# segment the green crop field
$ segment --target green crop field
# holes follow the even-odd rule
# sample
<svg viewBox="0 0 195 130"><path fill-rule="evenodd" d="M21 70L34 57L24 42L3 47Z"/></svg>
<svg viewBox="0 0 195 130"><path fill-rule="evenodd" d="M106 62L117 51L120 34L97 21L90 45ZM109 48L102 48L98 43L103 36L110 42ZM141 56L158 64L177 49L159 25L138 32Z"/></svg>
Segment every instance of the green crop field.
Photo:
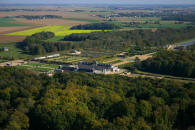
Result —
<svg viewBox="0 0 195 130"><path fill-rule="evenodd" d="M22 24L16 23L14 19L6 18L1 18L0 16L0 27L4 27L17 26L27 26L27 24Z"/></svg>
<svg viewBox="0 0 195 130"><path fill-rule="evenodd" d="M86 58L88 57L74 56L59 56L61 57L47 59L43 61L52 62L66 63L76 63L80 61L88 59Z"/></svg>
<svg viewBox="0 0 195 130"><path fill-rule="evenodd" d="M21 31L12 33L7 34L7 35L22 36L29 36L36 33L44 31L49 31L55 33L55 36L64 36L69 35L73 33L89 33L97 31L102 31L100 30L73 30L69 29L72 27L70 26L47 26L43 27L37 28Z"/></svg>

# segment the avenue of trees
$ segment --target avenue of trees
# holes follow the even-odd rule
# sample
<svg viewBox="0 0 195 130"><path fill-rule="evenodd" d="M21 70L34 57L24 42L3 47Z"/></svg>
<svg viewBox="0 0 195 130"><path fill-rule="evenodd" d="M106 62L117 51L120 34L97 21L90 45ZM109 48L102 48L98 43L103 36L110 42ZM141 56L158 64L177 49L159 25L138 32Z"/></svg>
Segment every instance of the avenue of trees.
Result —
<svg viewBox="0 0 195 130"><path fill-rule="evenodd" d="M176 76L185 77L190 77L195 78L195 53L194 48L195 50L195 45L191 45L193 46L189 46L187 49L178 51L162 51L158 53L152 58L146 60L140 63L138 66L139 69L145 71L156 73L172 75Z"/></svg>
<svg viewBox="0 0 195 130"><path fill-rule="evenodd" d="M82 73L56 73L53 77L49 77L43 74L38 75L38 74L25 70L8 67L0 67L0 129L15 130L27 129L34 130L70 130L89 129L96 130L109 129L116 130L120 129L149 130L170 130L174 129L183 130L191 130L195 128L195 116L195 84L191 83L183 83L165 80L156 80L144 78L132 78L115 75L98 75Z"/></svg>
<svg viewBox="0 0 195 130"><path fill-rule="evenodd" d="M72 30L109 30L120 29L121 27L120 26L113 23L109 23L103 22L105 23L96 23L81 25L79 25L71 27Z"/></svg>

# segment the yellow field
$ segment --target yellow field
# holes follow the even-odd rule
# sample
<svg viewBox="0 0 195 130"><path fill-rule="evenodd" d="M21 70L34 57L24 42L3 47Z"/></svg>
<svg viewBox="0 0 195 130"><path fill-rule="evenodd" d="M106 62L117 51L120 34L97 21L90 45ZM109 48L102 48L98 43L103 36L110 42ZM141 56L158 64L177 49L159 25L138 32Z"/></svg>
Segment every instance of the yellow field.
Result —
<svg viewBox="0 0 195 130"><path fill-rule="evenodd" d="M73 33L89 33L98 31L102 31L100 30L70 30L71 26L47 26L43 27L37 28L21 31L12 33L10 33L6 35L17 36L29 36L36 33L44 31L49 31L55 33L55 36L64 36L69 35Z"/></svg>

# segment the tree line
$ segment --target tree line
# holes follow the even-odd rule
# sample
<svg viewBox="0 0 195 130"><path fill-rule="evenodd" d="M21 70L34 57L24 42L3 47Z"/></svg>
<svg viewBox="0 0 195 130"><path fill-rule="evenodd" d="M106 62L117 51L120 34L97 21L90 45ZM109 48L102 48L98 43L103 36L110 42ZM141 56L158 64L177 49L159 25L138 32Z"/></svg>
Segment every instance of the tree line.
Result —
<svg viewBox="0 0 195 130"><path fill-rule="evenodd" d="M194 119L195 96L194 83L183 83L165 80L156 80L145 78L130 78L117 75L98 75L82 73L56 73L53 77L49 77L43 74L38 75L38 74L25 70L11 67L0 67L0 129L17 129L15 130L25 129L38 130L36 129L51 130L92 129L96 130L105 129L129 129L160 130L183 129L190 130L195 128Z"/></svg>
<svg viewBox="0 0 195 130"><path fill-rule="evenodd" d="M189 39L194 37L195 33L194 31L194 27L187 27L189 28L173 29L168 28L162 29L158 29L158 30L154 32L151 30L140 30L120 31L112 31L104 32L106 31L99 32L95 32L88 34L72 34L68 36L65 36L64 39L66 41L81 41L75 43L75 46L79 46L81 48L87 49L91 49L95 48L101 50L105 49L108 50L115 50L119 51L130 50L136 51L136 52L144 50L151 50L152 47L162 47L168 44L173 44L177 42Z"/></svg>
<svg viewBox="0 0 195 130"><path fill-rule="evenodd" d="M95 23L89 24L79 25L71 27L72 30L109 30L120 29L121 27L120 26L113 23L103 22L105 23Z"/></svg>
<svg viewBox="0 0 195 130"><path fill-rule="evenodd" d="M177 76L184 77L188 77L195 78L195 53L194 51L195 45L191 45L193 46L186 48L188 49L177 51L170 51L164 50L157 53L154 57L141 62L137 65L140 70L156 73L172 75Z"/></svg>

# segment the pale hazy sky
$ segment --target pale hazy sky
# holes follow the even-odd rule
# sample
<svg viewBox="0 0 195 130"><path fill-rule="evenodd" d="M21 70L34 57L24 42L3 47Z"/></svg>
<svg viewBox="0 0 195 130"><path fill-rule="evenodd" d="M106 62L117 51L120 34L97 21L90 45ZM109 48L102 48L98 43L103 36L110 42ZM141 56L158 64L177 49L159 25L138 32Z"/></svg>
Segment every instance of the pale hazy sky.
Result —
<svg viewBox="0 0 195 130"><path fill-rule="evenodd" d="M14 3L19 4L68 4L66 3L71 4L69 3L77 4L81 4L79 3L86 4L93 4L97 3L102 4L100 3L113 4L195 4L195 0L0 0L0 4L16 4Z"/></svg>

